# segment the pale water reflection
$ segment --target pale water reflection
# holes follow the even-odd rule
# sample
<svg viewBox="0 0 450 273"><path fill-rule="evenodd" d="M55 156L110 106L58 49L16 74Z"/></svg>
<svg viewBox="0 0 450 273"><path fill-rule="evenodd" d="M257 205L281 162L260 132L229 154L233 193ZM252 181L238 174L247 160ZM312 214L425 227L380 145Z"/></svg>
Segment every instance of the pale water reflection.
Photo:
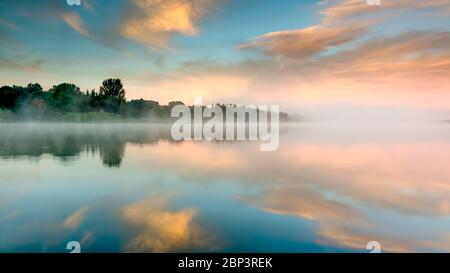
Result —
<svg viewBox="0 0 450 273"><path fill-rule="evenodd" d="M84 252L323 252L366 252L365 247L368 241L380 241L383 251L450 251L450 126L446 123L365 127L318 125L295 125L283 127L279 151L262 153L257 142L173 142L170 137L170 128L163 126L137 125L104 125L0 124L0 252L66 252L65 246L68 241L79 241Z"/></svg>

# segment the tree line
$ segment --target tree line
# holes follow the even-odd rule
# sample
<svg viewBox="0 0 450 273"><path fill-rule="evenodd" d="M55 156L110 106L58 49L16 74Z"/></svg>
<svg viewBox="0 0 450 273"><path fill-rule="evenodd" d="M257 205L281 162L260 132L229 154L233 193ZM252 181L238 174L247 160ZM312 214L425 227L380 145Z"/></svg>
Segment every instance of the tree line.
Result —
<svg viewBox="0 0 450 273"><path fill-rule="evenodd" d="M172 106L183 102L171 102L167 105L161 105L156 101L142 99L126 101L126 92L120 79L105 79L97 92L95 89L82 92L78 86L68 83L64 83L54 86L48 90L44 90L39 83L29 84L25 87L19 86L4 86L0 88L0 109L3 109L3 116L8 114L20 119L70 119L70 117L109 119L120 118L143 118L152 117L160 119L165 119L170 118L170 111Z"/></svg>
<svg viewBox="0 0 450 273"><path fill-rule="evenodd" d="M171 109L176 105L185 103L178 101L169 102L167 105L160 105L158 101L139 99L126 101L126 93L121 79L105 79L97 92L95 89L82 92L78 86L68 83L64 83L54 86L48 90L44 90L39 83L29 84L25 87L19 86L4 86L0 88L0 120L51 120L74 121L107 120L124 119L138 119L171 120ZM280 113L281 120L288 120L287 113ZM225 105L216 104L224 109Z"/></svg>

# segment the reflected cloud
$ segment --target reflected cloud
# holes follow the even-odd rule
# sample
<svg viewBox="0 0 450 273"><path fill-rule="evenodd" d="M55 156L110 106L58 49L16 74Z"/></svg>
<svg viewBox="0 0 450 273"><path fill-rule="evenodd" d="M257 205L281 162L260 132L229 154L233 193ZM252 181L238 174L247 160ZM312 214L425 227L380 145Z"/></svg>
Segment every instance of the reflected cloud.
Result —
<svg viewBox="0 0 450 273"><path fill-rule="evenodd" d="M443 243L449 235L445 228L441 229L438 223L446 225L446 220L450 215L449 205L450 195L450 175L448 161L450 146L446 143L415 143L377 146L369 145L357 145L348 147L316 145L300 145L291 149L296 156L291 155L290 158L297 158L296 162L283 168L286 180L281 183L281 189L271 189L255 197L242 197L243 200L268 212L272 213L297 216L318 222L319 226L317 233L320 237L319 241L326 244L336 244L355 249L364 249L367 242L374 240L381 241L384 251L450 251L449 246ZM427 230L416 229L423 216L427 219ZM286 173L297 169L297 179L293 179ZM398 223L396 219L403 219L403 223ZM277 165L272 162L272 167Z"/></svg>
<svg viewBox="0 0 450 273"><path fill-rule="evenodd" d="M209 193L200 204L217 195L254 208L273 217L308 220L315 224L312 241L321 246L340 246L355 251L365 251L366 242L375 240L381 242L383 251L449 251L450 201L450 157L449 130L446 123L434 126L356 129L328 126L310 126L288 127L286 135L281 136L280 149L272 153L261 153L256 142L169 142L168 131L137 125L119 126L105 130L95 127L97 136L86 134L86 128L77 131L73 125L71 139L58 138L58 134L44 134L49 140L41 142L38 131L25 134L37 137L26 142L46 148L30 149L18 145L23 138L16 134L16 143L5 135L14 131L2 130L0 134L2 159L29 155L33 157L52 152L56 156L62 151L80 152L83 159L89 154L89 147L100 145L92 153L100 155L104 145L121 148L116 152L126 159L121 165L122 178L107 169L99 169L88 162L80 166L87 171L87 176L72 175L75 179L88 177L82 186L69 180L63 189L75 185L73 191L92 186L91 178L100 179L93 187L106 187L102 191L133 198L115 205L108 201L96 212L93 206L70 209L68 214L58 217L57 229L62 234L76 231L93 246L101 245L104 221L115 224L108 226L110 234L120 234L117 249L133 252L149 251L153 252L200 251L221 249L222 245L199 219L201 206L184 203L183 198L177 199L176 208L167 193L192 194L191 189L204 190ZM28 182L34 167L22 174L4 166L3 181L7 193L0 202L5 205L14 201L9 199L17 185L31 185L20 187L26 193L21 199L38 191L41 184ZM33 175L38 182L50 179L53 187L61 187L61 177L58 172L52 181L49 177ZM213 189L221 191L224 184L233 189L231 195L222 195ZM147 194L151 190L154 194L144 199L133 195L134 193ZM85 218L88 214L104 215L101 220ZM4 222L16 221L17 215L0 219ZM48 171L52 171L48 164L40 166ZM294 233L286 235L290 239L298 236ZM26 224L30 219L18 219ZM154 195L155 189L163 194ZM84 191L78 196L87 196ZM75 144L76 149L67 148Z"/></svg>
<svg viewBox="0 0 450 273"><path fill-rule="evenodd" d="M82 207L69 216L64 220L63 225L65 228L72 229L72 230L78 228L80 225L84 220L86 215L89 210L89 207Z"/></svg>
<svg viewBox="0 0 450 273"><path fill-rule="evenodd" d="M338 221L359 222L363 219L363 215L356 209L344 204L327 198L316 192L306 189L308 188L297 188L276 189L269 191L261 196L242 196L240 199L251 203L271 213L292 215L297 216L311 220L321 220L325 219L332 222Z"/></svg>
<svg viewBox="0 0 450 273"><path fill-rule="evenodd" d="M410 227L405 224L403 232L398 226L393 226L378 219L372 219L370 215L366 215L360 208L343 203L327 199L324 195L316 192L305 192L308 190L296 188L298 189L288 189L281 191L275 190L269 191L260 196L244 196L239 198L269 213L295 216L308 219L316 222L320 225L316 231L318 237L315 242L325 245L337 245L363 252L368 242L375 240L381 243L383 251L390 252L406 252L429 251L441 252L450 250L448 244L442 242L442 240L448 240L449 233L438 234L423 232L415 235L407 234Z"/></svg>
<svg viewBox="0 0 450 273"><path fill-rule="evenodd" d="M406 141L395 133L395 138L389 140L389 130L384 130L384 136L377 141L363 142L359 141L337 144L332 131L325 130L331 142L316 142L325 137L316 135L306 141L286 142L281 146L279 151L270 155L259 152L250 145L227 145L225 151L221 145L185 142L175 147L162 143L146 153L134 148L128 151L135 159L143 163L143 167L161 171L166 170L192 183L212 183L224 180L237 181L241 184L261 189L262 192L255 195L239 195L238 199L273 214L294 216L314 221L319 224L317 241L324 244L338 245L363 250L368 241L377 240L383 242L384 251L445 251L449 249L445 244L441 244L441 239L446 240L446 220L450 215L450 170L449 166L450 144L442 139L411 139ZM211 158L203 155L215 155L222 159L220 169ZM417 229L424 217L427 219L427 229ZM404 133L411 137L415 133L410 129L406 129ZM151 159L152 165L144 164L144 158ZM190 155L180 158L180 154ZM309 133L305 128L304 135ZM403 218L403 222L396 221Z"/></svg>
<svg viewBox="0 0 450 273"><path fill-rule="evenodd" d="M168 201L167 197L153 196L146 199L127 206L122 209L122 214L125 221L130 225L138 229L137 235L126 245L125 250L129 252L171 252L184 249L212 249L217 248L217 244L207 232L200 227L196 220L198 213L196 209L190 208L178 210L171 210L168 206Z"/></svg>

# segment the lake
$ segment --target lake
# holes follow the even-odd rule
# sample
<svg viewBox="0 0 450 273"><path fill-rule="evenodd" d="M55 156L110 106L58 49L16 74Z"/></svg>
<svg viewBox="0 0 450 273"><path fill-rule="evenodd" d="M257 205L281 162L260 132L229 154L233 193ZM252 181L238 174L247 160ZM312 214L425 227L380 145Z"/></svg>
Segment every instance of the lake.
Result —
<svg viewBox="0 0 450 273"><path fill-rule="evenodd" d="M281 127L280 146L276 152L261 152L259 143L252 141L173 141L170 136L170 127L163 125L121 124L0 124L0 252L68 252L65 247L69 241L79 241L83 252L366 252L367 242L378 241L385 252L450 252L450 124L436 122L432 124L370 125L365 126L314 124L286 125Z"/></svg>

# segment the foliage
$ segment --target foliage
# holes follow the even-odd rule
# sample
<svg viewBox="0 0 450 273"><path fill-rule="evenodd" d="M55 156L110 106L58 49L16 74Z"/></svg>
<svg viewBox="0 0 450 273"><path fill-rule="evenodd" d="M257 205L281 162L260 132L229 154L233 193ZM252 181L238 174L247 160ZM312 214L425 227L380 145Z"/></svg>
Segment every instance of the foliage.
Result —
<svg viewBox="0 0 450 273"><path fill-rule="evenodd" d="M25 87L17 86L6 86L0 87L0 121L21 120L39 120L62 121L80 122L99 121L113 121L125 118L132 119L171 120L171 109L175 106L180 104L184 105L183 102L177 101L169 102L168 105L161 105L156 101L140 99L128 101L125 99L126 92L120 79L106 79L102 83L97 93L94 89L90 91L82 92L78 86L68 83L64 83L54 86L45 92L39 83L29 84ZM287 118L287 114L281 113L281 119ZM226 105L216 105L223 109Z"/></svg>

